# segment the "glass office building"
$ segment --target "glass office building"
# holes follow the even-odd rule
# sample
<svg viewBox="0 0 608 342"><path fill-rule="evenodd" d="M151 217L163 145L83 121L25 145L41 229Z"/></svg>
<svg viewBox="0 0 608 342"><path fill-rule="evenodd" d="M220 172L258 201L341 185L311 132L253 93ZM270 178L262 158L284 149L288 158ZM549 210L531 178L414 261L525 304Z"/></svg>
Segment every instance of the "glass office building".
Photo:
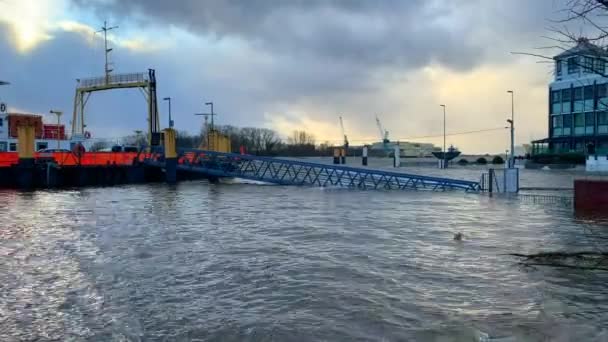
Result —
<svg viewBox="0 0 608 342"><path fill-rule="evenodd" d="M608 154L608 78L606 65L608 60L608 51L583 39L579 39L576 46L554 57L555 64L554 75L554 81L549 84L548 128L548 138L540 140L533 141L533 148L535 152L548 150L553 153L568 152L580 152L602 154Z"/></svg>

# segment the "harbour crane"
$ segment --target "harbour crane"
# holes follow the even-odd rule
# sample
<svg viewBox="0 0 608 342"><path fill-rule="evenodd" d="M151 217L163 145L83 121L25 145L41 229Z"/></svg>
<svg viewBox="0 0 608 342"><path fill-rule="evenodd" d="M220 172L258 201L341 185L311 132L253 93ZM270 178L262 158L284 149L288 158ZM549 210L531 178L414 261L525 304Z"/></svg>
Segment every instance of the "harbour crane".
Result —
<svg viewBox="0 0 608 342"><path fill-rule="evenodd" d="M349 146L349 144L347 136L344 128L342 116L340 116L339 119L341 128L341 132L344 140L344 149L347 150Z"/></svg>
<svg viewBox="0 0 608 342"><path fill-rule="evenodd" d="M381 139L384 145L386 145L390 142L388 136L389 138L389 132L383 128L383 127L378 116L376 114L376 120L377 126L380 132Z"/></svg>

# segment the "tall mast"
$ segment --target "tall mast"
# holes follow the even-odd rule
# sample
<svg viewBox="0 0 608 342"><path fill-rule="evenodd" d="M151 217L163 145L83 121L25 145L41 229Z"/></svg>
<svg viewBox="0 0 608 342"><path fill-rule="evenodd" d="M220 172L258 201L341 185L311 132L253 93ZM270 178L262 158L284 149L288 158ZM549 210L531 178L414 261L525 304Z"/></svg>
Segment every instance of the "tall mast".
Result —
<svg viewBox="0 0 608 342"><path fill-rule="evenodd" d="M114 49L108 47L108 42L107 35L108 31L110 31L119 27L117 26L108 27L107 21L104 21L104 25L99 32L103 32L104 34L104 43L105 65L105 69L104 67L106 84L108 84L109 83L110 73L114 70L110 68L111 63L112 64L109 60L109 56L110 52Z"/></svg>

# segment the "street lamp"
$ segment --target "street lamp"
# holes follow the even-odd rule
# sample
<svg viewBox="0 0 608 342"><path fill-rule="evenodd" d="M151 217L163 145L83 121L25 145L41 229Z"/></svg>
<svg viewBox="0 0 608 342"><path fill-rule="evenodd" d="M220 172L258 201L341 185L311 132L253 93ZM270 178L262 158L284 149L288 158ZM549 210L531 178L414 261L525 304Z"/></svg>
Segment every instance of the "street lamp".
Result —
<svg viewBox="0 0 608 342"><path fill-rule="evenodd" d="M168 105L169 121L169 128L172 128L173 126L173 122L171 114L171 97L167 97L163 98L164 101L168 101Z"/></svg>
<svg viewBox="0 0 608 342"><path fill-rule="evenodd" d="M442 104L440 105L443 109L443 163L442 168L446 168L447 164L447 160L446 141L446 105Z"/></svg>
<svg viewBox="0 0 608 342"><path fill-rule="evenodd" d="M214 128L214 113L213 102L206 102L205 105L210 106L211 114L210 112L211 118L211 130L215 129Z"/></svg>
<svg viewBox="0 0 608 342"><path fill-rule="evenodd" d="M511 94L512 105L511 108L511 121L507 120L510 124L510 131L511 137L510 135L511 140L510 155L509 167L511 168L514 167L515 162L514 155L514 92L513 90L509 90L506 92Z"/></svg>
<svg viewBox="0 0 608 342"><path fill-rule="evenodd" d="M57 149L60 149L60 118L63 113L62 111L50 110L51 115L52 114L55 114L57 117L56 138L57 136Z"/></svg>

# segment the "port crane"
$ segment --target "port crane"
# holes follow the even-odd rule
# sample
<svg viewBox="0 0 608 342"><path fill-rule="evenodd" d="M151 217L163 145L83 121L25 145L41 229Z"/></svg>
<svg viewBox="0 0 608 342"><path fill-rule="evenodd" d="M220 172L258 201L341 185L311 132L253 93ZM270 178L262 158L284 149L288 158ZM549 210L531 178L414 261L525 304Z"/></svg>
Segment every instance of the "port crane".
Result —
<svg viewBox="0 0 608 342"><path fill-rule="evenodd" d="M344 140L344 145L343 145L345 150L348 150L349 144L349 142L346 134L345 131L343 123L343 119L341 115L339 118L341 128L341 132Z"/></svg>
<svg viewBox="0 0 608 342"><path fill-rule="evenodd" d="M380 132L381 139L383 143L385 146L385 148L390 141L388 137L389 137L389 131L384 129L378 116L376 114L376 123L378 128Z"/></svg>

